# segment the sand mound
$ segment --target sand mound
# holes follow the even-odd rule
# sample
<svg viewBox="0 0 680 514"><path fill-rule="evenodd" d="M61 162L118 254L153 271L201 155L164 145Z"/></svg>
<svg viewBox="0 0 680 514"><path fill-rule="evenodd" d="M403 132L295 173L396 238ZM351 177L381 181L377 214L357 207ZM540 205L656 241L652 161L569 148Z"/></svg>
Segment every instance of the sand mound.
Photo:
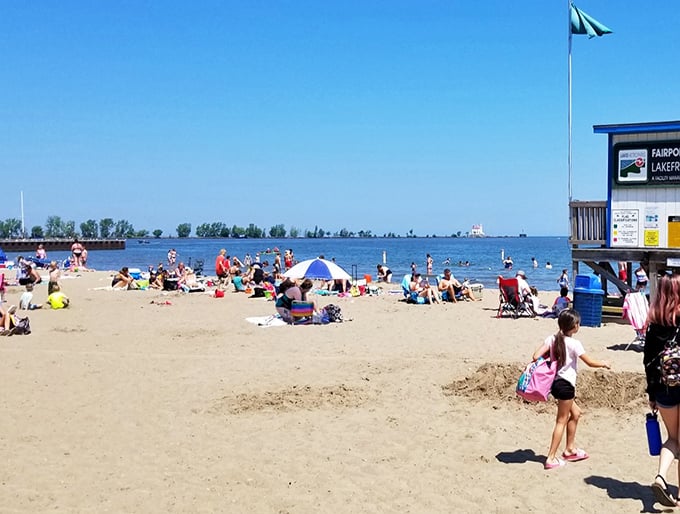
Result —
<svg viewBox="0 0 680 514"><path fill-rule="evenodd" d="M363 404L369 399L369 395L364 391L353 389L341 384L342 385L317 388L309 386L295 386L279 391L268 391L258 394L241 394L223 397L215 402L211 411L216 413L225 411L234 414L265 410L284 411L319 409L325 407L356 407Z"/></svg>
<svg viewBox="0 0 680 514"><path fill-rule="evenodd" d="M644 373L616 372L604 370L593 371L580 369L577 387L577 399L580 405L587 408L607 408L615 410L639 411L640 407L646 405L646 385ZM443 386L444 394L448 396L465 396L476 400L485 399L495 402L512 402L516 404L536 405L539 410L547 404L532 404L521 399L514 393L517 381L524 367L521 363L502 364L494 363L486 363L477 369L472 375ZM552 409L552 405L549 401L547 405Z"/></svg>

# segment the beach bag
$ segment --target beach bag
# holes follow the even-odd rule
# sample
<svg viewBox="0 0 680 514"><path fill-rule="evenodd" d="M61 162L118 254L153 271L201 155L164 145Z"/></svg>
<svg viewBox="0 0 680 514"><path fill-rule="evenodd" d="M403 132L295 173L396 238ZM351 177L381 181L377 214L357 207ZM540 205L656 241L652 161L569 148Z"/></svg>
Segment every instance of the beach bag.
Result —
<svg viewBox="0 0 680 514"><path fill-rule="evenodd" d="M666 346L660 355L661 382L667 386L671 387L680 386L680 348L677 341L678 333L679 330L676 330L676 334L672 340L668 342Z"/></svg>
<svg viewBox="0 0 680 514"><path fill-rule="evenodd" d="M329 322L342 322L343 318L341 310L339 306L332 304L328 304L324 309L325 313L328 317Z"/></svg>
<svg viewBox="0 0 680 514"><path fill-rule="evenodd" d="M516 389L516 394L528 401L547 401L557 370L557 363L553 362L551 358L540 357L539 359L528 364L523 372L520 376Z"/></svg>
<svg viewBox="0 0 680 514"><path fill-rule="evenodd" d="M24 317L14 316L14 324L13 335L27 335L31 333L30 322L29 317Z"/></svg>

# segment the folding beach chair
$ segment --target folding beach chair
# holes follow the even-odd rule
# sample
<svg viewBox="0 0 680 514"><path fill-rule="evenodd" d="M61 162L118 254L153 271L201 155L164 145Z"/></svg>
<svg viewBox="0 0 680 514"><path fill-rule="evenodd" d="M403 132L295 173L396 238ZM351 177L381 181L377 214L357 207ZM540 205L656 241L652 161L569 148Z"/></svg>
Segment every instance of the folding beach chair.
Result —
<svg viewBox="0 0 680 514"><path fill-rule="evenodd" d="M303 301L293 300L292 305L290 310L294 325L295 324L308 324L312 323L313 311L314 307L314 303L309 301Z"/></svg>
<svg viewBox="0 0 680 514"><path fill-rule="evenodd" d="M525 314L531 317L535 317L536 315L530 302L522 297L519 291L519 284L517 278L505 278L498 276L499 290L499 308L497 314L497 318L502 318L505 314L509 314L512 318L516 319Z"/></svg>
<svg viewBox="0 0 680 514"><path fill-rule="evenodd" d="M644 346L645 342L645 336L647 317L649 306L647 298L644 291L632 292L627 294L624 299L622 316L630 322L635 332L635 338L626 346L626 350L633 344Z"/></svg>

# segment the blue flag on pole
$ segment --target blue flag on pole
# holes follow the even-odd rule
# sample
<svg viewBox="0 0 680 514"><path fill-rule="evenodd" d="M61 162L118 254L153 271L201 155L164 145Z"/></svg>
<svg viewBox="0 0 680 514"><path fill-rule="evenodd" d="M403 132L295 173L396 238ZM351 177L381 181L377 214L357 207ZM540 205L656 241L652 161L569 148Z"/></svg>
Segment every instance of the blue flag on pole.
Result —
<svg viewBox="0 0 680 514"><path fill-rule="evenodd" d="M571 2L570 10L571 16L571 34L587 34L589 38L591 38L602 35L612 33L610 29L587 14L579 9Z"/></svg>

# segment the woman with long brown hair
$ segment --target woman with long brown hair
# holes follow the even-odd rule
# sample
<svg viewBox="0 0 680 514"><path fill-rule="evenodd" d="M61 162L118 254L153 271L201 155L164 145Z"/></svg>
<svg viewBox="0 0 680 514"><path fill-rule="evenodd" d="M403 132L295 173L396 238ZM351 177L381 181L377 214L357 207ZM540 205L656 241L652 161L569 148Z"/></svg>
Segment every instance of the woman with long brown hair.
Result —
<svg viewBox="0 0 680 514"><path fill-rule="evenodd" d="M674 507L678 505L677 501L668 490L666 479L667 472L680 451L679 435L680 431L680 387L662 376L661 361L667 347L671 348L678 345L680 326L680 275L662 275L658 285L657 292L651 303L648 314L643 362L645 366L649 404L653 410L658 410L661 415L668 437L662 446L659 458L657 474L652 487L656 500L664 506Z"/></svg>

